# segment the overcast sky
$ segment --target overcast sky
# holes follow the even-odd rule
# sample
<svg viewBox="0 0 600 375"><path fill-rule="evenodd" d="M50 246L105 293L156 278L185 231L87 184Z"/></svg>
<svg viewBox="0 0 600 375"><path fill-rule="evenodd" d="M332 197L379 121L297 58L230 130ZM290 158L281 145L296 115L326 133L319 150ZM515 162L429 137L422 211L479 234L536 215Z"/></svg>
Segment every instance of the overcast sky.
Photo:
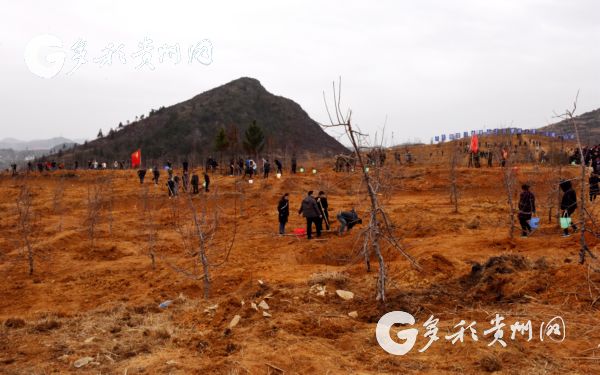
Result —
<svg viewBox="0 0 600 375"><path fill-rule="evenodd" d="M415 1L104 1L0 1L0 52L2 59L0 74L0 138L40 139L61 135L70 138L94 138L101 127L104 131L159 106L169 106L242 76L255 77L271 92L297 101L315 121L327 121L321 91L331 89L331 81L342 75L343 83L342 103L352 108L355 123L370 133L380 132L387 118L387 143L418 139L428 142L435 134L504 126L534 128L553 122L553 111L562 111L570 106L576 93L580 89L579 113L600 107L600 2L591 0ZM24 55L29 42L42 34L51 34L63 42L64 65L56 76L47 80L31 72ZM108 44L123 45L125 64L114 53L111 65L100 65ZM180 47L181 62L166 58L160 64L158 48L165 45ZM134 56L145 36L154 42L150 62L155 68L142 64L149 54ZM86 42L87 63L77 66L73 46L79 41ZM206 46L206 38L212 45L212 55L206 50L190 63L188 47L197 45Z"/></svg>

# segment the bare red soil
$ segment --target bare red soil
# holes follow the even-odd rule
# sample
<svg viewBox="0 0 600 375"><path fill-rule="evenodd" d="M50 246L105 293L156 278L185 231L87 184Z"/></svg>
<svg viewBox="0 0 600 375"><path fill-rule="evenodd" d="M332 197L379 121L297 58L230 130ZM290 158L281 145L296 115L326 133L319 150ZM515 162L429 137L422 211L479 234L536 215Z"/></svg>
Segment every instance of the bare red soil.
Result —
<svg viewBox="0 0 600 375"><path fill-rule="evenodd" d="M589 374L600 373L600 301L600 277L597 260L578 265L579 235L561 239L556 219L558 169L542 165L518 165L517 182L528 182L537 197L542 226L531 238L509 238L509 215L501 168L459 169L459 213L454 213L450 198L448 163L441 158L428 159L429 147L414 151L418 162L412 166L387 164L387 190L380 198L394 223L394 234L423 269L416 269L393 248L383 249L389 276L386 304L375 301L377 264L374 259L372 272L366 273L359 236L363 224L342 237L327 231L319 241L277 236L276 202L285 191L291 194L292 213L287 231L304 226L304 220L294 213L307 189L328 191L332 219L338 211L354 207L364 219L370 206L359 173L333 173L325 160L315 164L320 173L258 180L252 185L238 178L213 175L212 192L193 197L198 216L211 223L218 211L218 225L207 254L212 266L210 296L205 300L197 260L198 242L194 235L187 198L167 199L164 172L159 186L139 183L134 171L65 171L15 178L5 175L0 178L0 373L189 374L382 374L410 373ZM375 324L384 313L399 309L416 317L419 334L415 347L406 356L393 356L380 349L375 337ZM30 234L35 254L33 275L29 276L15 202L24 183L33 193L34 231ZM88 191L106 177L100 195L102 199L93 248L88 234ZM539 339L539 325L561 315L566 324L566 339L560 343ZM443 337L455 332L454 326L461 320L477 322L478 342L451 343ZM484 335L496 313L505 316L504 338L508 347L488 346L493 335ZM431 314L440 319L440 339L422 354L417 350L427 343L422 325ZM511 341L509 326L516 321L532 320L534 330L531 342L520 336ZM152 268L148 250L148 224L156 224L156 269ZM354 299L346 301L336 295L337 288L354 292ZM599 254L597 238L591 233L586 236L592 252ZM268 303L270 318L252 307L262 301ZM579 168L564 166L563 177L577 177ZM90 356L86 365L76 369L76 360ZM598 217L598 201L589 208L592 217ZM174 302L164 310L157 306L168 299ZM229 323L239 314L239 323L230 330ZM228 255L229 244L235 231L235 241ZM144 212L144 200L152 213ZM357 318L347 315L356 310Z"/></svg>

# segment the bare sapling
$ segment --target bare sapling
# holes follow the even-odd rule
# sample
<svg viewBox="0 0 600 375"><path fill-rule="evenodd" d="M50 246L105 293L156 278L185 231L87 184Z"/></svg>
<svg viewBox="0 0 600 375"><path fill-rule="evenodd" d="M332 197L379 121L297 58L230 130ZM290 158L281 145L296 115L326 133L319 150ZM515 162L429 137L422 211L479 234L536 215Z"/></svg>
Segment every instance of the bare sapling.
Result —
<svg viewBox="0 0 600 375"><path fill-rule="evenodd" d="M590 257L595 259L596 257L590 250L587 244L585 236L586 230L586 191L585 185L586 177L586 171L587 167L585 158L585 154L582 146L580 134L575 114L577 108L577 104L579 92L578 91L571 110L567 109L564 114L556 116L566 120L573 128L575 132L577 142L577 146L579 151L581 175L580 209L579 222L581 230L580 239L579 263L584 265L586 256L588 253Z"/></svg>
<svg viewBox="0 0 600 375"><path fill-rule="evenodd" d="M57 231L62 232L63 221L64 211L63 198L65 190L65 179L61 176L58 180L53 191L53 210L55 215L58 216L58 222Z"/></svg>
<svg viewBox="0 0 600 375"><path fill-rule="evenodd" d="M108 175L104 181L104 190L107 194L104 204L108 212L107 219L108 223L109 235L113 235L112 234L114 219L113 210L114 212L114 195L115 197L114 183L112 175Z"/></svg>
<svg viewBox="0 0 600 375"><path fill-rule="evenodd" d="M195 280L202 280L204 297L209 299L211 287L211 269L218 267L226 263L235 242L237 230L237 219L235 220L232 233L227 233L228 243L222 260L215 263L209 262L211 250L221 248L215 244L215 237L219 228L221 228L217 189L213 189L211 200L204 194L200 196L200 206L199 210L191 193L183 196L184 201L172 200L172 216L175 229L181 237L185 253L193 258L191 270L176 266L165 259L165 264L180 274ZM191 225L180 224L182 204L186 206L191 218ZM234 200L233 215L237 217L237 194ZM212 217L210 216L209 203L212 203ZM200 265L202 269L201 273L198 268Z"/></svg>
<svg viewBox="0 0 600 375"><path fill-rule="evenodd" d="M451 204L453 204L454 209L453 213L459 213L459 202L458 181L457 183L458 175L457 167L460 151L457 143L453 148L451 160L450 164L450 186L451 184L450 198Z"/></svg>
<svg viewBox="0 0 600 375"><path fill-rule="evenodd" d="M501 144L499 149L497 151L497 158L502 161L501 165L503 186L506 194L508 210L508 221L510 226L508 235L511 240L514 238L514 232L516 225L515 217L517 210L515 206L516 194L517 194L516 187L517 184L516 179L516 169L512 164L511 151L510 153L511 143L505 139Z"/></svg>
<svg viewBox="0 0 600 375"><path fill-rule="evenodd" d="M325 128L342 128L347 136L357 157L357 162L362 174L362 180L366 186L370 204L370 213L367 228L362 232L364 236L363 249L368 268L370 265L368 260L372 252L377 259L379 267L376 289L376 300L385 303L386 299L386 290L387 274L385 262L382 253L382 241L385 241L398 251L416 267L420 268L414 259L404 251L393 234L391 222L379 201L376 187L379 185L368 168L361 151L361 139L365 139L367 136L354 128L351 121L351 109L345 115L341 108L341 78L337 87L333 82L333 102L334 114L336 121L332 118L324 91L323 96L330 123L329 125L321 125Z"/></svg>
<svg viewBox="0 0 600 375"><path fill-rule="evenodd" d="M95 243L95 239L97 235L97 226L100 220L100 216L102 204L102 187L97 179L90 186L89 184L87 190L86 213L85 224L87 227L88 236L90 243L90 249L94 250Z"/></svg>
<svg viewBox="0 0 600 375"><path fill-rule="evenodd" d="M21 186L16 201L16 205L18 216L18 221L17 228L24 248L25 248L29 269L29 275L33 275L34 271L34 248L32 243L33 223L34 219L33 206L33 200L31 192L25 181Z"/></svg>
<svg viewBox="0 0 600 375"><path fill-rule="evenodd" d="M156 248L157 230L153 215L153 208L150 201L149 196L149 189L147 183L144 187L142 195L142 223L144 223L144 227L145 235L147 242L147 254L151 260L151 264L153 271L156 267Z"/></svg>

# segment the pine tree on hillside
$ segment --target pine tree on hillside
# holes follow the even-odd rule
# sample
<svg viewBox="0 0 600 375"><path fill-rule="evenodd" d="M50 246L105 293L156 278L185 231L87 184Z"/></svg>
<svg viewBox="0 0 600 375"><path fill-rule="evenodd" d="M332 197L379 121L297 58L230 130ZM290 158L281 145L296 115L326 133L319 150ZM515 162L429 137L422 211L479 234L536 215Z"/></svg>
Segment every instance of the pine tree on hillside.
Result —
<svg viewBox="0 0 600 375"><path fill-rule="evenodd" d="M98 138L103 138L103 134L102 129L100 129L98 134L97 137Z"/></svg>
<svg viewBox="0 0 600 375"><path fill-rule="evenodd" d="M222 167L223 163L222 156L223 152L227 150L229 146L229 142L224 128L221 128L217 134L215 140L215 149L219 154L219 158L220 158L219 162Z"/></svg>
<svg viewBox="0 0 600 375"><path fill-rule="evenodd" d="M221 128L217 134L215 140L215 150L218 152L222 152L226 150L229 146L229 141L227 137L227 135L224 128Z"/></svg>
<svg viewBox="0 0 600 375"><path fill-rule="evenodd" d="M265 137L263 131L256 123L255 119L245 132L244 137L243 145L246 152L257 157L258 159L258 153L261 152L264 147L264 143Z"/></svg>

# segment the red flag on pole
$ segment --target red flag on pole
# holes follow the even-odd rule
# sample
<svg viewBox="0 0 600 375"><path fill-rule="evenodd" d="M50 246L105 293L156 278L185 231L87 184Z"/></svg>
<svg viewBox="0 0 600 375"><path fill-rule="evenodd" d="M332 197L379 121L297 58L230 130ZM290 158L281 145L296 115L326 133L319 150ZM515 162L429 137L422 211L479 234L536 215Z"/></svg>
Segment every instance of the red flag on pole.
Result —
<svg viewBox="0 0 600 375"><path fill-rule="evenodd" d="M478 137L477 135L473 135L471 140L470 151L473 153L477 153L478 151Z"/></svg>
<svg viewBox="0 0 600 375"><path fill-rule="evenodd" d="M139 149L132 154L131 155L131 167L134 168L139 167L141 164L141 150Z"/></svg>

